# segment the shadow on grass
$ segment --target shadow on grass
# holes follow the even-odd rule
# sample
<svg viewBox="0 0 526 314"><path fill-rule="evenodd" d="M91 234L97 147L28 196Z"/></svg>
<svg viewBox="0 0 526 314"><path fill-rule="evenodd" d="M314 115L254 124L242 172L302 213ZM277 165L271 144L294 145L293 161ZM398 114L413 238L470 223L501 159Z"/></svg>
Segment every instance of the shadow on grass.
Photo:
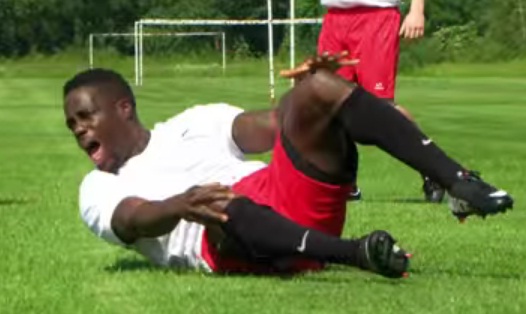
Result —
<svg viewBox="0 0 526 314"><path fill-rule="evenodd" d="M155 265L148 261L139 258L131 257L122 257L117 260L111 265L104 267L105 271L110 273L137 272L166 272L173 273L177 275L196 274L207 274L206 272L191 268L187 267L164 267ZM211 275L219 277L223 276L223 274L209 274ZM236 276L235 274L232 275Z"/></svg>
<svg viewBox="0 0 526 314"><path fill-rule="evenodd" d="M364 199L364 202L377 203L383 203L404 204L428 204L432 205L435 203L430 203L427 201L421 198L393 198L395 199L389 198L384 198L386 199L378 198L374 198L370 199Z"/></svg>
<svg viewBox="0 0 526 314"><path fill-rule="evenodd" d="M390 200L394 203L407 204L424 204L437 205L437 203L431 203L423 199L419 198L403 198L401 199L396 199Z"/></svg>
<svg viewBox="0 0 526 314"><path fill-rule="evenodd" d="M522 280L526 278L524 274L516 273L508 273L486 272L474 270L460 270L446 269L442 270L438 269L419 269L411 272L418 276L432 276L434 277L439 276L443 276L465 278L493 279L506 280Z"/></svg>
<svg viewBox="0 0 526 314"><path fill-rule="evenodd" d="M242 272L209 273L190 268L183 267L179 268L175 267L170 268L157 266L145 260L133 257L121 257L114 264L104 267L104 270L110 273L133 272L149 271L168 272L172 272L178 274L193 274L197 273L206 274L216 278L237 277L256 277L277 278L286 280L296 278L302 277L304 274L295 274L278 272L272 273Z"/></svg>
<svg viewBox="0 0 526 314"><path fill-rule="evenodd" d="M168 268L156 266L145 260L132 257L119 258L113 265L106 266L104 270L110 273L137 272L168 272L178 276L183 275L202 275L206 274L208 278L222 279L231 278L259 278L280 280L285 281L312 282L318 284L344 284L350 281L362 280L364 284L373 283L396 286L405 284L410 281L404 280L395 280L382 277L378 275L343 266L332 265L325 270L319 271L300 273L286 273L282 272L268 273L240 272L216 273L207 273L193 269L187 268Z"/></svg>
<svg viewBox="0 0 526 314"><path fill-rule="evenodd" d="M381 275L351 267L339 265L332 265L320 272L315 272L307 276L301 276L302 281L319 283L322 284L345 284L351 282L360 282L364 284L371 283L394 286L400 286L411 282L410 279L401 278L397 279L388 278L381 276Z"/></svg>
<svg viewBox="0 0 526 314"><path fill-rule="evenodd" d="M30 203L30 200L26 199L18 198L0 198L0 206L1 206L20 205Z"/></svg>
<svg viewBox="0 0 526 314"><path fill-rule="evenodd" d="M157 266L145 260L129 257L131 258L120 258L112 265L104 267L104 270L109 273L115 274L122 273L145 272L153 272L170 273L176 276L197 275L201 276L206 275L207 278L223 279L232 278L267 278L288 279L297 277L293 275L277 274L268 274L246 273L240 272L218 273L210 273L200 270L184 267L179 268L175 267L170 268L166 267Z"/></svg>
<svg viewBox="0 0 526 314"><path fill-rule="evenodd" d="M149 271L153 270L166 271L166 269L156 266L145 260L138 259L134 258L121 258L116 261L113 265L107 266L103 269L106 271L111 273L124 272L142 271L147 270Z"/></svg>

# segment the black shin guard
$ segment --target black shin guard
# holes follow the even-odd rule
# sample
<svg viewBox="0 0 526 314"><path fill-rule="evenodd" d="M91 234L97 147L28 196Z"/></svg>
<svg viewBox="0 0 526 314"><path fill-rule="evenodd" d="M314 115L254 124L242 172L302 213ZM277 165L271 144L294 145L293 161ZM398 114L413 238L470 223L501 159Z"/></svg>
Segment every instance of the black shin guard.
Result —
<svg viewBox="0 0 526 314"><path fill-rule="evenodd" d="M359 256L359 240L345 240L303 227L285 218L266 206L256 204L249 199L243 197L232 200L225 210L230 220L224 224L223 229L227 235L234 238L243 248L250 259L257 261L271 261L291 257L301 257L321 262L335 263L358 266L363 258Z"/></svg>
<svg viewBox="0 0 526 314"><path fill-rule="evenodd" d="M449 157L411 122L390 104L384 100L377 98L360 87L357 87L341 106L337 116L348 132L351 139L358 143L368 145L375 145L419 172L423 175L432 179L448 189L457 179L457 173L465 169Z"/></svg>

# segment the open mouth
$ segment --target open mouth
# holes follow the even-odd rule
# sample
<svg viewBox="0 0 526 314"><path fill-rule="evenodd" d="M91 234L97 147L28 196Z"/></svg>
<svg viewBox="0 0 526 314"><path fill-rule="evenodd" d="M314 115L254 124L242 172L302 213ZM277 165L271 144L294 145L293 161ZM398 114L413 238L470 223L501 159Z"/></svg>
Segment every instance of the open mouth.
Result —
<svg viewBox="0 0 526 314"><path fill-rule="evenodd" d="M93 154L100 148L100 143L99 143L96 141L89 141L85 147L86 152L91 156Z"/></svg>
<svg viewBox="0 0 526 314"><path fill-rule="evenodd" d="M99 164L101 160L102 154L101 144L99 142L95 141L89 141L85 147L85 150L89 156L95 163Z"/></svg>

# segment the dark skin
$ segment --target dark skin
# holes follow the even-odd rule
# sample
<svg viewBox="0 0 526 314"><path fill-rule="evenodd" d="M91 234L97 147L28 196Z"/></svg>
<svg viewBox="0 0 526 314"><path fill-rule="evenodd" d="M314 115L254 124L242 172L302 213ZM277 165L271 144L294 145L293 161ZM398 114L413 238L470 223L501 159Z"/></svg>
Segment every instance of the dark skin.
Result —
<svg viewBox="0 0 526 314"><path fill-rule="evenodd" d="M84 150L100 170L114 173L126 160L143 151L147 144L150 136L149 131L141 125L129 100L98 94L96 89L92 87L81 87L68 94L65 99L64 113L66 125L75 137L80 148Z"/></svg>
<svg viewBox="0 0 526 314"><path fill-rule="evenodd" d="M285 78L291 78L297 80L301 80L311 71L317 69L327 69L333 72L342 66L352 66L358 64L360 60L354 59L347 59L348 51L343 51L342 53L330 54L326 52L319 56L306 59L302 64L293 69L280 71L280 75ZM391 98L383 98L390 103L403 115L412 122L416 122L411 113L405 108L397 103Z"/></svg>
<svg viewBox="0 0 526 314"><path fill-rule="evenodd" d="M319 68L316 74L308 73L294 74L298 81L295 87L282 97L276 109L244 112L234 119L232 130L234 140L240 149L247 154L264 152L273 148L276 132L281 130L302 156L320 169L331 173L346 169L341 147L336 142L326 141L332 138L335 130L332 119L342 102L353 90L353 86L327 70L323 60L310 66ZM75 137L79 145L90 157L100 170L114 173L130 158L142 152L147 145L150 135L148 130L142 126L130 101L103 94L95 88L80 87L66 95L64 108L66 124ZM141 237L155 237L163 235L173 230L181 219L198 222L208 227L212 231L217 231L219 225L227 221L228 217L223 212L226 205L235 196L229 188L218 184L212 184L192 188L185 192L160 201L151 201L135 197L127 198L120 202L112 216L112 228L117 236L125 243L132 243ZM221 237L220 232L213 232L218 242Z"/></svg>

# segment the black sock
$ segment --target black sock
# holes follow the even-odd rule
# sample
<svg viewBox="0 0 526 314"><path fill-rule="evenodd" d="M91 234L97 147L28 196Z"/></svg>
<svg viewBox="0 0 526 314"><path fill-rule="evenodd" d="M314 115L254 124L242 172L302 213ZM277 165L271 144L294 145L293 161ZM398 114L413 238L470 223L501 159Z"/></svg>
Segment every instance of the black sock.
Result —
<svg viewBox="0 0 526 314"><path fill-rule="evenodd" d="M247 255L254 260L271 261L289 257L301 257L321 262L335 263L362 267L364 257L360 256L359 245L359 240L346 240L325 234L315 230L303 227L296 223L287 219L266 206L256 204L249 199L243 197L232 200L225 210L230 220L222 227L227 235L233 237L246 251Z"/></svg>
<svg viewBox="0 0 526 314"><path fill-rule="evenodd" d="M375 145L419 172L424 176L431 178L442 186L448 188L457 180L457 173L465 169L449 157L423 133L419 129L416 125L405 117L389 103L370 94L361 87L357 87L343 103L337 116L348 132L351 139L358 143L368 145Z"/></svg>

